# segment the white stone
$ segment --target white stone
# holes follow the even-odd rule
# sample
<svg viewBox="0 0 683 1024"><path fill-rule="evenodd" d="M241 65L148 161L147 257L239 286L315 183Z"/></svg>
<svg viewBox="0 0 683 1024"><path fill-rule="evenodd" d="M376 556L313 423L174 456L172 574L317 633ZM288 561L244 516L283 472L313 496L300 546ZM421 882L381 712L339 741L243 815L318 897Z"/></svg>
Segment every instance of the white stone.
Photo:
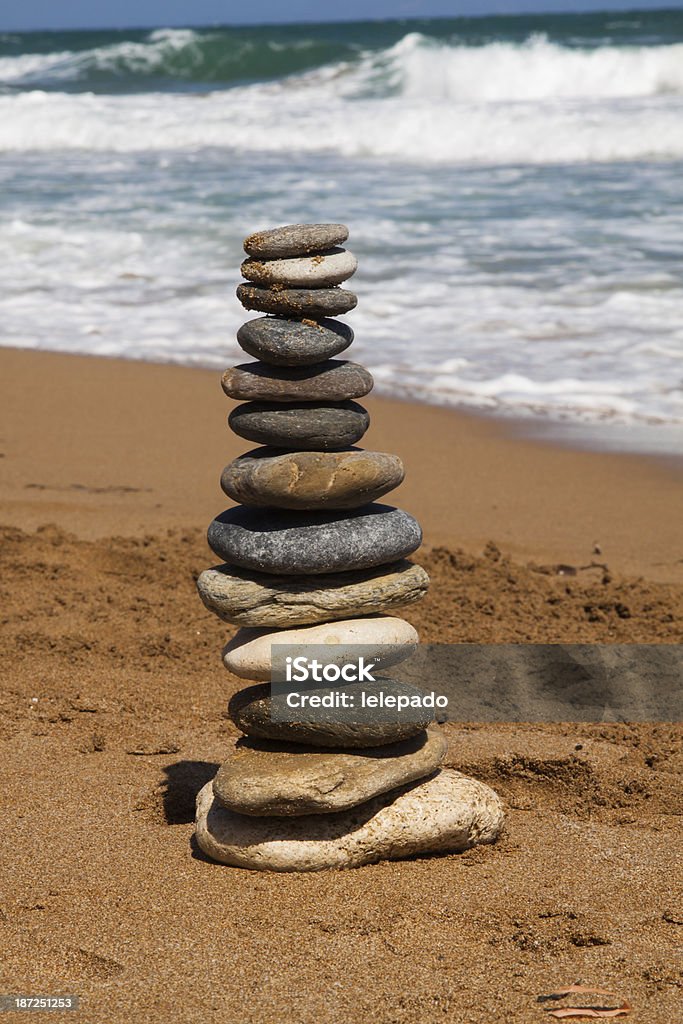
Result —
<svg viewBox="0 0 683 1024"><path fill-rule="evenodd" d="M226 669L240 678L262 681L271 680L271 645L357 645L367 645L374 650L362 652L365 658L376 662L383 668L402 661L414 651L419 641L418 633L412 625L398 617L377 616L347 619L290 630L278 630L251 628L241 628L223 650L223 661ZM330 651L329 663L336 664L335 651ZM341 650L338 660L343 664L347 659Z"/></svg>
<svg viewBox="0 0 683 1024"><path fill-rule="evenodd" d="M340 248L325 254L279 259L265 260L250 259L243 262L241 269L242 275L255 283L267 285L278 284L294 287L331 287L342 283L354 274L359 263L356 258L350 251Z"/></svg>
<svg viewBox="0 0 683 1024"><path fill-rule="evenodd" d="M399 859L418 854L459 852L476 844L494 842L503 827L504 815L500 798L488 786L447 768L423 782L375 798L353 809L335 814L313 815L291 818L274 817L258 818L234 813L224 808L215 800L211 781L204 786L197 798L196 837L201 850L212 859L229 865L264 871L313 871L356 867L386 859Z"/></svg>

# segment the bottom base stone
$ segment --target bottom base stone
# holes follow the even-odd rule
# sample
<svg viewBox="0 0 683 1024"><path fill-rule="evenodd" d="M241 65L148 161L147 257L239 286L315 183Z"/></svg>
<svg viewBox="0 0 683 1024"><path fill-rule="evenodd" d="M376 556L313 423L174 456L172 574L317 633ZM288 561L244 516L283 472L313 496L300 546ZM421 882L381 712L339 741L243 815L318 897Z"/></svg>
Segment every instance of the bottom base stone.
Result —
<svg viewBox="0 0 683 1024"><path fill-rule="evenodd" d="M206 784L197 796L196 837L199 846L206 855L221 863L254 870L302 872L356 867L384 860L400 859L418 854L459 852L477 844L494 842L502 828L504 817L501 801L492 788L447 768L418 783L384 794L348 811L334 814L308 815L295 818L245 816L228 810L215 801L211 782Z"/></svg>

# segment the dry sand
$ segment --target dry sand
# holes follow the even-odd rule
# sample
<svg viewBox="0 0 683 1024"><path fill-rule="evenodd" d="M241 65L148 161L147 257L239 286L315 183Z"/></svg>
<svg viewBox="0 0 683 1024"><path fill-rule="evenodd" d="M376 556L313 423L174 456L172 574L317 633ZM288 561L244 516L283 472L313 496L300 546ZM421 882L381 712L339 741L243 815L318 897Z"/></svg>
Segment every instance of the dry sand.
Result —
<svg viewBox="0 0 683 1024"><path fill-rule="evenodd" d="M547 1017L535 996L580 980L631 998L634 1019L660 1024L678 1022L683 1000L681 866L683 735L680 725L447 726L450 764L492 784L508 802L507 832L494 848L311 876L258 874L212 865L191 846L194 795L229 752L237 732L224 714L228 696L240 685L219 662L230 629L202 609L192 578L213 561L202 537L206 524L226 503L216 483L223 464L244 447L223 425L228 408L215 372L0 350L0 547L3 819L0 877L0 992L77 993L83 1008L72 1019L87 1022L221 1021L227 1024L403 1024L535 1022ZM426 544L418 557L434 578L425 603L405 612L426 641L681 642L683 626L683 472L671 461L575 452L510 438L499 424L438 409L374 400L366 446L401 453L409 474L395 500L423 521Z"/></svg>

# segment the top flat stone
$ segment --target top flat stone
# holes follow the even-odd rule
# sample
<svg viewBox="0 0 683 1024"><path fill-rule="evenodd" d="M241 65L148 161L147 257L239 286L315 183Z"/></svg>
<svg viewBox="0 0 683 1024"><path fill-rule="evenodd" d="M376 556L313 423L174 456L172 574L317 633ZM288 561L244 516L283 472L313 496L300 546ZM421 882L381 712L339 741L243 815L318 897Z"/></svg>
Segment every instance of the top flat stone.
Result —
<svg viewBox="0 0 683 1024"><path fill-rule="evenodd" d="M355 274L358 264L356 257L345 249L338 248L310 256L271 260L245 260L241 266L241 272L244 277L255 283L265 285L282 285L288 287L318 288L337 286Z"/></svg>
<svg viewBox="0 0 683 1024"><path fill-rule="evenodd" d="M288 225L253 233L244 240L244 250L250 256L262 259L272 259L301 256L326 250L342 244L348 239L349 229L344 224L323 223L321 224L300 224Z"/></svg>

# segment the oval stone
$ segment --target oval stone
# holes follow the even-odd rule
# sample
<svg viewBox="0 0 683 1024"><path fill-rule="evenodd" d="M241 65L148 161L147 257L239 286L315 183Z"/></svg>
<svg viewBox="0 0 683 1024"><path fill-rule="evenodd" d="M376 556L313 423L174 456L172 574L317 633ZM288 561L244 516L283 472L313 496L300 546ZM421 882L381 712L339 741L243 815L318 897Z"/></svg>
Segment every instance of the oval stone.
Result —
<svg viewBox="0 0 683 1024"><path fill-rule="evenodd" d="M336 403L276 403L252 402L240 405L231 412L228 419L229 426L236 434L248 440L273 447L299 450L326 451L343 449L353 445L362 438L370 424L369 414L364 407L352 401Z"/></svg>
<svg viewBox="0 0 683 1024"><path fill-rule="evenodd" d="M240 814L294 816L340 812L361 804L378 795L430 775L438 768L448 749L447 742L439 727L433 726L412 739L385 746L320 752L307 748L256 740L243 739L238 742L235 753L222 764L213 782L213 794L221 805Z"/></svg>
<svg viewBox="0 0 683 1024"><path fill-rule="evenodd" d="M397 455L354 449L342 452L282 452L278 449L265 447L254 449L237 458L224 469L221 478L221 485L225 493L237 503L254 506L306 510L354 508L374 501L400 485L404 476L403 464Z"/></svg>
<svg viewBox="0 0 683 1024"><path fill-rule="evenodd" d="M350 573L291 578L246 572L233 566L223 565L206 570L198 577L197 588L204 605L224 621L238 625L260 627L287 627L334 621L351 617L387 612L420 601L428 591L429 577L424 568L403 560L390 566Z"/></svg>
<svg viewBox="0 0 683 1024"><path fill-rule="evenodd" d="M255 358L275 366L305 366L324 361L342 352L352 343L354 335L352 329L343 322L326 318L319 321L311 320L293 320L273 316L253 319L242 325L237 333L237 340L242 349Z"/></svg>
<svg viewBox="0 0 683 1024"><path fill-rule="evenodd" d="M240 364L225 371L221 383L225 394L232 399L292 402L343 401L364 396L370 392L374 382L371 374L360 364L343 360L327 360L312 367L276 368L261 362Z"/></svg>
<svg viewBox="0 0 683 1024"><path fill-rule="evenodd" d="M376 797L362 805L334 815L305 815L289 819L241 815L222 807L215 798L211 781L204 786L197 797L196 840L205 854L218 862L255 870L302 872L356 867L384 860L394 860L423 854L460 852L478 844L495 842L505 822L502 804L496 793L486 785L451 769L442 769L427 779Z"/></svg>
<svg viewBox="0 0 683 1024"><path fill-rule="evenodd" d="M335 316L350 312L357 304L357 295L340 287L308 289L302 288L271 288L243 283L237 287L237 297L246 309L299 318L315 318Z"/></svg>
<svg viewBox="0 0 683 1024"><path fill-rule="evenodd" d="M391 506L375 503L351 511L303 512L256 509L240 506L230 508L213 520L208 529L207 537L210 548L228 563L243 568L272 574L301 575L351 571L376 566L405 557L415 551L422 541L422 532L416 520L406 512Z"/></svg>
<svg viewBox="0 0 683 1024"><path fill-rule="evenodd" d="M268 260L246 259L241 266L242 275L254 283L266 285L283 285L287 287L319 288L336 286L351 277L356 271L358 264L356 257L345 249L336 248L310 256Z"/></svg>
<svg viewBox="0 0 683 1024"><path fill-rule="evenodd" d="M248 736L260 739L269 739L318 747L354 748L392 744L414 736L426 728L434 716L429 709L423 709L419 715L414 708L405 711L383 709L372 713L367 707L362 711L363 721L352 721L348 713L341 715L339 711L318 709L307 718L304 712L297 721L274 721L270 683L263 683L240 690L229 700L228 713L235 725ZM361 690L380 689L385 693L410 698L423 695L422 691L406 682L378 678L374 684L363 684ZM358 694L359 683L341 685L334 684L335 694ZM329 686L318 690L306 688L306 694L325 696L331 691Z"/></svg>
<svg viewBox="0 0 683 1024"><path fill-rule="evenodd" d="M348 239L349 231L344 224L322 223L320 224L293 224L253 233L246 238L243 244L245 252L249 255L261 259L268 259L298 256L323 251L342 244Z"/></svg>
<svg viewBox="0 0 683 1024"><path fill-rule="evenodd" d="M364 657L381 669L399 663L412 654L419 642L418 633L412 625L401 618L389 616L376 616L349 619L288 630L254 629L242 628L222 651L223 662L227 670L240 678L262 681L270 680L272 669L272 644L296 646L303 645L324 645L329 648L329 664L347 663L347 645L365 645Z"/></svg>

